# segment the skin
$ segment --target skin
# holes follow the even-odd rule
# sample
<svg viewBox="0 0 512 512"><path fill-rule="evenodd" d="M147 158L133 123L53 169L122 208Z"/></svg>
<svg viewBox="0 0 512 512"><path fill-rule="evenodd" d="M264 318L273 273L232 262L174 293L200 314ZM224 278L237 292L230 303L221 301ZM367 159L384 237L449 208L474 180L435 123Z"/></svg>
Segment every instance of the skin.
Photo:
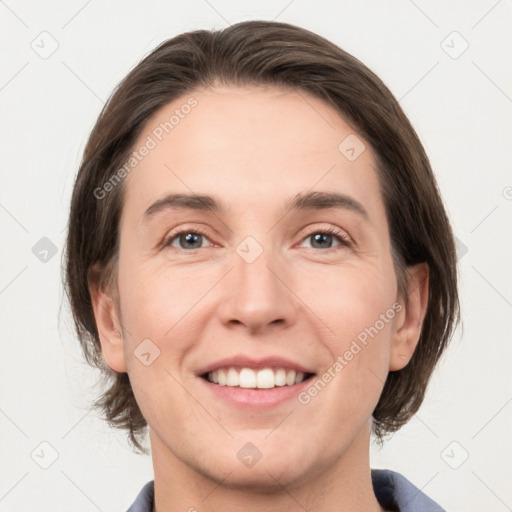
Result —
<svg viewBox="0 0 512 512"><path fill-rule="evenodd" d="M410 268L408 297L399 297L391 256L389 231L372 148L360 135L367 149L352 163L337 149L341 141L354 131L331 106L307 94L273 88L216 86L205 90L197 90L165 106L149 120L134 147L139 148L155 128L193 95L199 103L126 178L126 194L120 226L119 304L91 278L90 287L105 362L117 372L128 372L138 404L149 425L154 468L156 511L165 512L189 510L302 511L381 511L372 489L369 458L370 420L388 372L404 368L415 350L427 306L428 269L424 263ZM293 399L268 410L243 409L211 397L194 372L203 365L239 353L260 357L278 355L303 363L321 376L366 328L373 325L397 300L404 307L306 406ZM368 212L368 222L352 210L338 209L286 213L283 205L290 196L310 190L341 192L358 200ZM145 223L142 214L155 201L172 192L212 194L229 206L225 215L201 211L167 210ZM166 248L159 245L180 227L193 234L196 227L207 232L192 250L179 236ZM250 234L264 250L250 265L236 253L237 246ZM136 358L133 351L147 337L160 349L160 355L147 367ZM327 240L331 247L315 245L313 234L334 226L353 242L345 247L335 236ZM249 441L261 451L263 457L249 469L238 460L237 452Z"/></svg>

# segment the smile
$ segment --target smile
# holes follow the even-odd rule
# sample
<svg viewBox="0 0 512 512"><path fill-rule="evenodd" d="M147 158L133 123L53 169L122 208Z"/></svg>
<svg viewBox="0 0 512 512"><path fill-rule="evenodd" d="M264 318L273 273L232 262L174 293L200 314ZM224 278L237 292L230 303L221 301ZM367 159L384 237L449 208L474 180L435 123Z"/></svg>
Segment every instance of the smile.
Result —
<svg viewBox="0 0 512 512"><path fill-rule="evenodd" d="M275 387L292 386L299 384L311 377L314 374L297 371L292 369L280 368L265 368L257 370L246 368L225 367L206 373L201 376L210 382L220 386L235 387L254 389L271 389Z"/></svg>

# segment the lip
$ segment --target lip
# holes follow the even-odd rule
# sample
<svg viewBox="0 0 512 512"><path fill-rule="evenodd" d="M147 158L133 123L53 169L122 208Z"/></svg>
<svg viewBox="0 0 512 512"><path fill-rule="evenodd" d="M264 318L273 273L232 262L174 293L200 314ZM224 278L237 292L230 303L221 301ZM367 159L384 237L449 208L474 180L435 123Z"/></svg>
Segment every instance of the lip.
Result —
<svg viewBox="0 0 512 512"><path fill-rule="evenodd" d="M298 394L311 384L312 378L308 378L300 383L289 386L279 386L269 389L260 389L223 386L210 382L204 378L198 377L201 386L205 386L206 391L213 394L215 398L219 399L231 405L246 409L248 408L267 409L277 406L291 399L296 398Z"/></svg>
<svg viewBox="0 0 512 512"><path fill-rule="evenodd" d="M309 368L289 359L276 356L261 358L255 358L240 354L239 354L234 356L215 361L197 370L195 375L200 376L212 371L222 368L234 367L237 368L250 368L256 370L266 368L270 368L274 369L283 368L287 370L295 370L296 372L311 373L316 373L313 369ZM290 386L291 389L296 386Z"/></svg>

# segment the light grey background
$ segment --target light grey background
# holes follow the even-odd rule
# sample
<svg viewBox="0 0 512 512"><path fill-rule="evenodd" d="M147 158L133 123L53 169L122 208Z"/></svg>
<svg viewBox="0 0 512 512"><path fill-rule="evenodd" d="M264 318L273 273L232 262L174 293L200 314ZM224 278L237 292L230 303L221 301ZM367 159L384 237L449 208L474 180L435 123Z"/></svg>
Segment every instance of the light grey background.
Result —
<svg viewBox="0 0 512 512"><path fill-rule="evenodd" d="M511 166L512 104L512 0L448 1L258 1L196 0L189 2L76 0L65 2L0 1L0 35L1 177L0 200L1 250L0 283L1 338L0 437L0 511L121 511L129 506L144 483L153 479L151 457L132 454L123 434L112 430L87 408L99 391L96 372L83 362L62 290L60 266L72 186L89 131L112 89L143 56L164 40L187 30L223 27L249 18L291 22L316 32L358 57L379 75L396 95L418 132L431 159L460 247L460 267L464 333L459 330L436 372L421 411L380 450L372 446L372 466L398 470L449 511L501 511L512 510L511 466L512 386L510 375L512 290L510 285L512 184Z"/></svg>

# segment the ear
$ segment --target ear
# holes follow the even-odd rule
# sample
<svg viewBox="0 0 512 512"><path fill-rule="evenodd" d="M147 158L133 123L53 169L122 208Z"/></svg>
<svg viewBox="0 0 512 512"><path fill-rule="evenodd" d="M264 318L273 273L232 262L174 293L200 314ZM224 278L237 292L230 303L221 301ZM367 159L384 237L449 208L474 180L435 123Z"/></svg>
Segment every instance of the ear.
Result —
<svg viewBox="0 0 512 512"><path fill-rule="evenodd" d="M400 370L408 364L415 350L420 337L424 318L427 310L428 302L429 278L429 269L427 263L421 263L413 266L407 267L408 281L408 296L399 298L399 302L403 305L403 308L397 316L395 323L395 331L393 336L390 354L390 361L389 370L392 371Z"/></svg>
<svg viewBox="0 0 512 512"><path fill-rule="evenodd" d="M103 289L99 284L99 273L97 267L92 267L88 273L88 280L91 299L96 325L99 335L102 351L102 357L106 364L113 370L120 373L127 371L122 334L123 330L119 320L114 298Z"/></svg>

